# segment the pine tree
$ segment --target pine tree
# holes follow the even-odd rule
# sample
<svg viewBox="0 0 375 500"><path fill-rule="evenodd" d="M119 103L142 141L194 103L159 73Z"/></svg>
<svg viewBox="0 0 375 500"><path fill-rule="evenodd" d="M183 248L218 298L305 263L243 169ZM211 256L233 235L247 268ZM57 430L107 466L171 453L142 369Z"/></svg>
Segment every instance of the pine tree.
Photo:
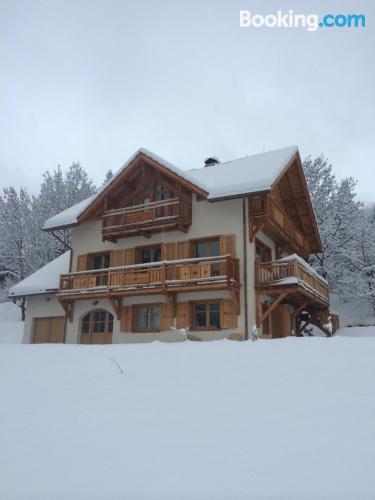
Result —
<svg viewBox="0 0 375 500"><path fill-rule="evenodd" d="M1 285L0 294L2 298L6 298L9 287L28 276L38 265L34 247L35 239L35 225L32 212L32 205L31 200L26 190L22 189L18 193L14 187L4 188L3 196L0 196L0 231L1 235L0 244L0 272L1 278L0 287ZM23 320L24 318L24 300L22 306Z"/></svg>
<svg viewBox="0 0 375 500"><path fill-rule="evenodd" d="M14 187L5 188L0 200L0 297L5 298L10 287L55 258L66 250L66 245L70 245L70 230L56 231L63 243L42 230L45 220L94 194L97 190L83 168L77 163L73 163L64 175L60 165L51 173L45 171L39 194L31 199L26 190L22 189L18 193Z"/></svg>
<svg viewBox="0 0 375 500"><path fill-rule="evenodd" d="M57 231L57 235L64 243L59 242L57 239L42 231L42 227L47 219L52 216L91 196L96 192L96 188L84 169L77 163L73 163L64 176L60 165L51 173L46 171L44 175L39 195L33 199L33 210L34 216L37 222L39 238L38 241L39 252L41 255L41 266L63 253L70 244L70 230Z"/></svg>
<svg viewBox="0 0 375 500"><path fill-rule="evenodd" d="M112 179L114 175L111 169L109 169L106 174L105 178L101 186L102 189L111 179Z"/></svg>

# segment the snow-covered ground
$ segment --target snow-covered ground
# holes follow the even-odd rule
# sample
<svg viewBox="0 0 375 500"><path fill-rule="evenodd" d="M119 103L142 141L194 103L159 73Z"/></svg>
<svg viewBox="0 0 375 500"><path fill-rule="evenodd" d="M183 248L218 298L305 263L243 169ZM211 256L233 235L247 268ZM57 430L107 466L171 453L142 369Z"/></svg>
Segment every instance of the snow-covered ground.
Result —
<svg viewBox="0 0 375 500"><path fill-rule="evenodd" d="M349 331L355 338L340 336L329 338L291 338L279 340L251 342L220 341L203 343L196 342L106 346L34 345L0 345L0 500L105 500L109 499L154 500L197 500L282 499L373 500L375 496L375 395L375 337L360 337L361 328Z"/></svg>
<svg viewBox="0 0 375 500"><path fill-rule="evenodd" d="M21 309L16 305L11 302L0 303L0 343L20 344L22 340L24 323L21 320Z"/></svg>

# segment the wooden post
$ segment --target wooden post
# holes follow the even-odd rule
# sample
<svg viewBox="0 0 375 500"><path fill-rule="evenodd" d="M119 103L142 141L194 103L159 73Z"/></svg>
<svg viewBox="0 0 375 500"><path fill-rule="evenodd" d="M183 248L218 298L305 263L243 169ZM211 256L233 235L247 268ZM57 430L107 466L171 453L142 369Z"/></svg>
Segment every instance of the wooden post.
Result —
<svg viewBox="0 0 375 500"><path fill-rule="evenodd" d="M256 325L259 327L263 322L270 314L280 303L287 295L286 291L285 293L284 291L267 309L260 318L259 320L259 324Z"/></svg>

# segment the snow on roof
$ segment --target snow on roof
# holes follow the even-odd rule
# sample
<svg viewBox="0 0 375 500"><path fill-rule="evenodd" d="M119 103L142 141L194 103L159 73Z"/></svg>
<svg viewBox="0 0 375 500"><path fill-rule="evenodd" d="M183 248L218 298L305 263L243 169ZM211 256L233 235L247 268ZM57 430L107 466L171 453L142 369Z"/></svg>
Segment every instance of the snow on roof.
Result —
<svg viewBox="0 0 375 500"><path fill-rule="evenodd" d="M218 164L212 166L188 171L198 185L204 184L208 186L209 199L233 196L262 191L270 190L272 185L299 149L295 146L285 148L258 154Z"/></svg>
<svg viewBox="0 0 375 500"><path fill-rule="evenodd" d="M91 203L95 199L97 195L93 195L88 198L78 203L50 218L44 223L43 230L66 227L76 224L79 216Z"/></svg>
<svg viewBox="0 0 375 500"><path fill-rule="evenodd" d="M9 291L9 297L17 297L45 293L59 288L59 278L60 274L69 272L70 251L68 251L44 266L13 287Z"/></svg>
<svg viewBox="0 0 375 500"><path fill-rule="evenodd" d="M206 167L188 170L183 170L145 148L138 149L105 185L98 193L52 217L45 222L43 229L47 230L75 225L79 217L84 211L108 186L114 182L138 154L144 154L177 175L209 193L207 198L211 200L244 194L270 190L272 185L292 158L299 151L295 145L285 148L266 152Z"/></svg>

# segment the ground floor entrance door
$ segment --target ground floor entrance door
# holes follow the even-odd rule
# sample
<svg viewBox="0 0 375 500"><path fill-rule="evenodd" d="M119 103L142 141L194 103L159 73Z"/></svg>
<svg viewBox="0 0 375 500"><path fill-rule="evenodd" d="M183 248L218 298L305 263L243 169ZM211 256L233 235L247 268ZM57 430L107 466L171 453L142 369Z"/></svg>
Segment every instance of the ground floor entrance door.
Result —
<svg viewBox="0 0 375 500"><path fill-rule="evenodd" d="M57 316L55 317L47 317L35 318L34 321L33 337L32 342L35 343L64 343L64 316Z"/></svg>
<svg viewBox="0 0 375 500"><path fill-rule="evenodd" d="M112 344L113 320L113 315L105 310L94 310L84 316L81 323L80 344Z"/></svg>

